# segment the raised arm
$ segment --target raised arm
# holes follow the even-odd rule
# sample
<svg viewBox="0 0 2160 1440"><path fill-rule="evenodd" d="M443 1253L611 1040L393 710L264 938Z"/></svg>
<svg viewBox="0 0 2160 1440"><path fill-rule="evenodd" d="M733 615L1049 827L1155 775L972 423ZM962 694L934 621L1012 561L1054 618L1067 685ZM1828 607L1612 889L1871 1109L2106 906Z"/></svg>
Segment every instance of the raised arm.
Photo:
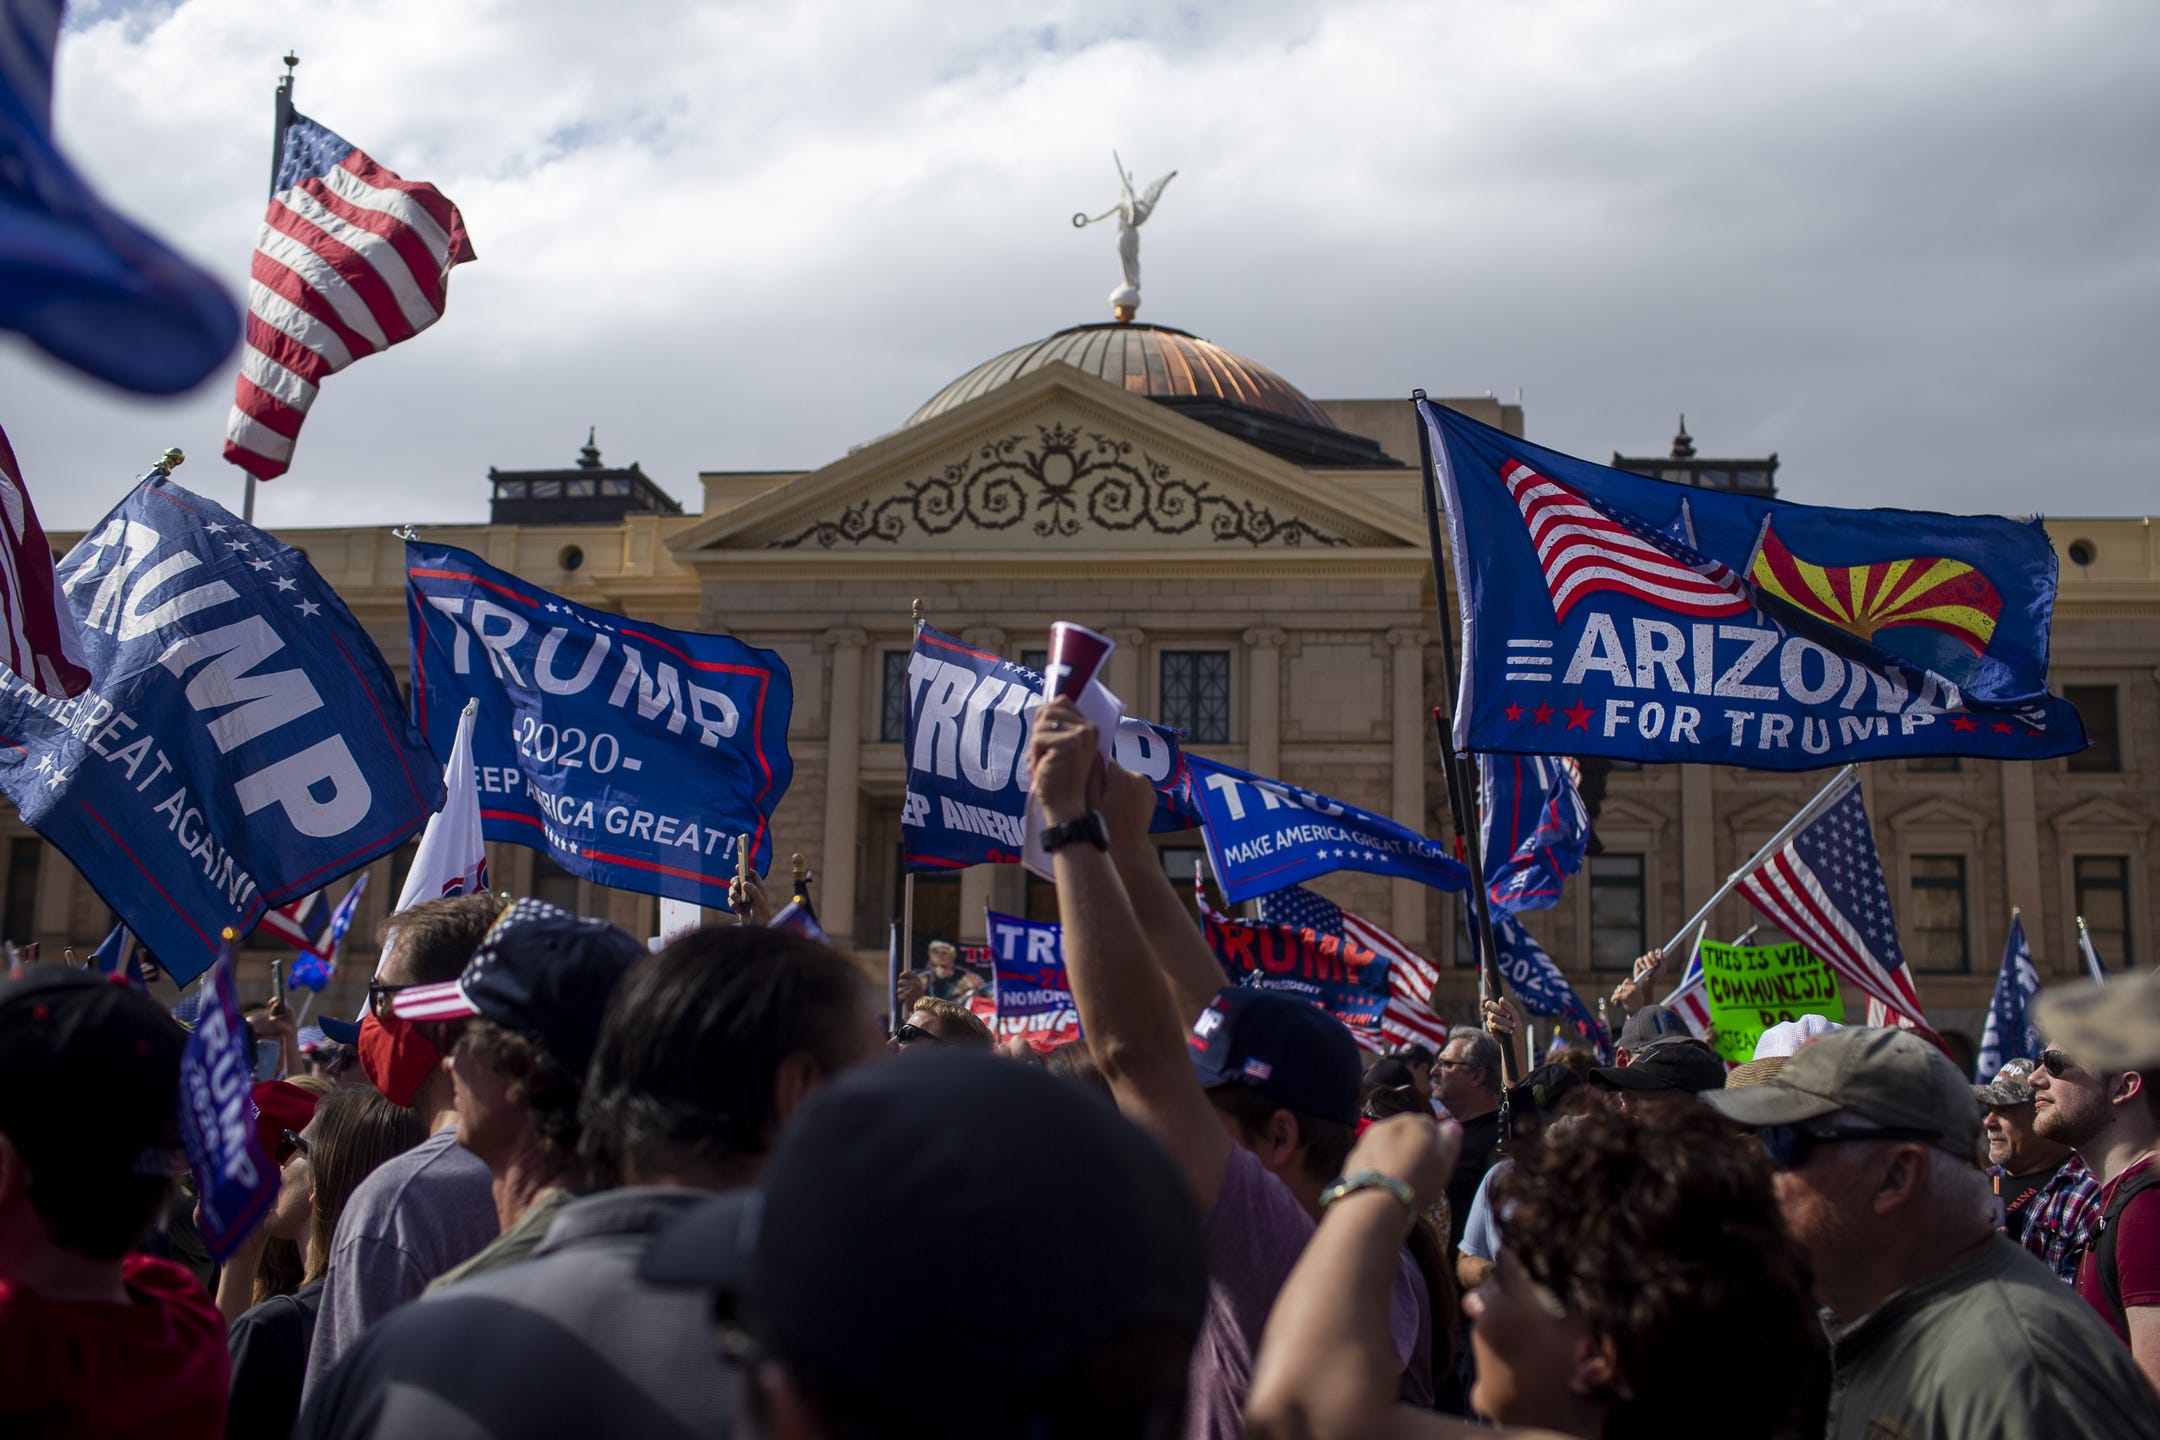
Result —
<svg viewBox="0 0 2160 1440"><path fill-rule="evenodd" d="M1401 1367L1389 1328L1390 1301L1411 1212L1385 1188L1355 1189L1329 1204L1271 1311L1256 1361L1246 1415L1246 1434L1254 1440L1325 1440L1376 1437L1380 1440L1438 1440L1442 1437L1490 1436L1492 1432L1395 1403ZM1437 1126L1420 1116L1401 1116L1378 1122L1361 1138L1346 1162L1346 1175L1353 1177L1368 1169L1409 1184L1422 1205L1442 1194L1460 1148L1461 1132L1451 1121Z"/></svg>
<svg viewBox="0 0 2160 1440"><path fill-rule="evenodd" d="M1123 1114L1154 1133L1179 1162L1203 1212L1211 1210L1230 1156L1231 1141L1204 1094L1187 1056L1186 1033L1111 855L1084 840L1060 847L1053 856L1068 978L1091 1053ZM1078 820L1099 805L1103 789L1096 731L1069 702L1051 701L1037 713L1028 752L1033 792L1048 826Z"/></svg>
<svg viewBox="0 0 2160 1440"><path fill-rule="evenodd" d="M1148 828L1157 804L1155 788L1143 777L1113 766L1107 776L1103 809L1110 831L1112 862L1130 900L1149 953L1167 979L1180 1021L1189 1027L1228 980L1198 926L1188 897L1182 897L1161 866L1160 853L1148 840Z"/></svg>

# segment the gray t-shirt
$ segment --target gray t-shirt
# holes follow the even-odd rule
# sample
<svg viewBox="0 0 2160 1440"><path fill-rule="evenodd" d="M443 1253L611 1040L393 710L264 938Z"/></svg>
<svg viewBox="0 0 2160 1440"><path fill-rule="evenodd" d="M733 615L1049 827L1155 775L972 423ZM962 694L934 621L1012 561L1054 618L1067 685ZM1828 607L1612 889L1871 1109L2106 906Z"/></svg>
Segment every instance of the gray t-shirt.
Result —
<svg viewBox="0 0 2160 1440"><path fill-rule="evenodd" d="M1244 1147L1235 1145L1206 1225L1212 1266L1208 1308L1190 1367L1186 1435L1189 1440L1240 1440L1254 1357L1270 1310L1316 1226L1290 1190ZM1389 1321L1398 1359L1406 1373L1406 1399L1430 1403L1430 1314L1421 1277L1405 1255L1390 1300Z"/></svg>
<svg viewBox="0 0 2160 1440"><path fill-rule="evenodd" d="M1984 1435L1994 1440L2123 1440L2160 1435L2160 1397L2092 1307L2059 1282L2047 1266L2004 1237L1992 1234L1972 1255L1941 1274L1900 1292L1836 1339L1828 1440L1953 1440Z"/></svg>
<svg viewBox="0 0 2160 1440"><path fill-rule="evenodd" d="M422 1293L429 1281L481 1250L500 1230L487 1165L457 1143L454 1128L447 1128L379 1167L355 1190L339 1220L326 1273L326 1286L308 1360L305 1394L313 1389L370 1324Z"/></svg>
<svg viewBox="0 0 2160 1440"><path fill-rule="evenodd" d="M1481 1179L1467 1218L1463 1224L1460 1253L1488 1261L1497 1261L1501 1243L1498 1219L1492 1197L1497 1181L1513 1168L1514 1160L1502 1157L1494 1163Z"/></svg>

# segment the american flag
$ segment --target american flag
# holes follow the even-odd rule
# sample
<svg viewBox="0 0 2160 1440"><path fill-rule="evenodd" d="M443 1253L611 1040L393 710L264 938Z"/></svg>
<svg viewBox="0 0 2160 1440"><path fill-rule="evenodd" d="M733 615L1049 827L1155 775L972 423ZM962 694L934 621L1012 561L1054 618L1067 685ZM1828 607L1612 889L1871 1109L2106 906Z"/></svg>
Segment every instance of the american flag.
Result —
<svg viewBox="0 0 2160 1440"><path fill-rule="evenodd" d="M1844 793L1781 848L1738 882L1738 890L1766 917L1796 939L1869 997L1866 1024L1915 1027L1932 1034L1902 954L1888 889L1857 782L1851 782Z"/></svg>
<svg viewBox="0 0 2160 1440"><path fill-rule="evenodd" d="M292 980L296 984L319 992L334 974L341 945L356 916L358 903L366 887L368 876L363 872L348 890L316 939L308 944L292 966Z"/></svg>
<svg viewBox="0 0 2160 1440"><path fill-rule="evenodd" d="M1382 1014L1380 1028L1383 1037L1397 1046L1417 1042L1430 1045L1436 1053L1447 1041L1447 1024L1429 1008L1428 998L1440 975L1432 962L1390 933L1299 885L1261 897L1261 917L1264 923L1295 926L1344 939L1371 950L1389 962L1390 997Z"/></svg>
<svg viewBox="0 0 2160 1440"><path fill-rule="evenodd" d="M311 951L330 924L331 909L322 892L317 890L283 907L266 911L258 923L260 929L300 949Z"/></svg>
<svg viewBox="0 0 2160 1440"><path fill-rule="evenodd" d="M265 481L288 471L297 434L324 377L426 329L443 314L448 269L475 257L460 212L432 186L406 181L319 124L296 113L284 137L283 156L252 264L246 344L223 456Z"/></svg>
<svg viewBox="0 0 2160 1440"><path fill-rule="evenodd" d="M43 695L56 699L72 698L88 687L91 677L84 658L77 619L60 591L50 545L32 505L13 452L4 433L0 431L0 661Z"/></svg>
<svg viewBox="0 0 2160 1440"><path fill-rule="evenodd" d="M1520 510L1538 554L1557 619L1564 620L1573 604L1598 591L1619 591L1677 613L1709 617L1737 614L1755 608L1740 578L1722 562L1696 557L1675 541L1605 509L1572 487L1545 477L1518 460L1503 463L1500 476Z"/></svg>
<svg viewBox="0 0 2160 1440"><path fill-rule="evenodd" d="M1662 1003L1668 1010L1679 1016L1692 1034L1699 1039L1708 1039L1711 1028L1704 968L1700 953L1700 936L1691 952L1689 963L1674 989Z"/></svg>

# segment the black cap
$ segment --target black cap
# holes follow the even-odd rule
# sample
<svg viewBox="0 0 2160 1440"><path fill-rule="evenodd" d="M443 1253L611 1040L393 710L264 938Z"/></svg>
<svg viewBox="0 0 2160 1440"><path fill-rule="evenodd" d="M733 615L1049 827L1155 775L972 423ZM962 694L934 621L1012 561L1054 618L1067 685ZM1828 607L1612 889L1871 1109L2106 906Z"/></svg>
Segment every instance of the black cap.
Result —
<svg viewBox="0 0 2160 1440"><path fill-rule="evenodd" d="M1617 1043L1619 1047L1634 1052L1662 1039L1692 1036L1682 1019L1663 1005L1652 1004L1644 1007L1629 1018L1623 1026Z"/></svg>
<svg viewBox="0 0 2160 1440"><path fill-rule="evenodd" d="M1692 1094L1723 1089L1726 1077L1726 1064L1706 1043L1690 1038L1669 1038L1649 1043L1632 1055L1632 1063L1625 1067L1604 1067L1591 1071L1593 1082L1605 1088L1641 1092L1668 1091Z"/></svg>
<svg viewBox="0 0 2160 1440"><path fill-rule="evenodd" d="M1285 1107L1348 1126L1358 1120L1361 1076L1356 1043L1343 1025L1301 997L1250 987L1223 988L1195 1021L1189 1040L1191 1062L1204 1087L1233 1084L1255 1090Z"/></svg>
<svg viewBox="0 0 2160 1440"><path fill-rule="evenodd" d="M507 907L491 926L456 982L414 986L396 992L394 1012L407 1019L442 1021L476 1014L541 1042L553 1056L580 1077L591 1061L609 998L629 967L646 954L646 948L625 932L605 921L583 917L537 899L520 898Z"/></svg>
<svg viewBox="0 0 2160 1440"><path fill-rule="evenodd" d="M1364 1071L1363 1084L1370 1089L1395 1089L1414 1085L1415 1078L1407 1063L1399 1057L1387 1056L1376 1061Z"/></svg>
<svg viewBox="0 0 2160 1440"><path fill-rule="evenodd" d="M720 1196L661 1229L644 1254L640 1272L651 1282L713 1286L721 1305L814 1389L821 1383L880 1399L896 1415L961 1435L1026 1434L1045 1386L1087 1346L1140 1325L1166 1325L1188 1337L1198 1336L1208 1297L1204 1231L1186 1182L1159 1145L1095 1095L1037 1069L978 1054L942 1051L900 1064L866 1064L825 1087L794 1119L773 1154L762 1191ZM1029 1293L1046 1298L1016 1321L1011 1295L977 1266L925 1261L922 1249L895 1236L1002 1236L1025 1251ZM921 1351L897 1337L948 1336L965 1345L992 1344L995 1362L971 1367L960 1387L922 1384Z"/></svg>
<svg viewBox="0 0 2160 1440"><path fill-rule="evenodd" d="M1508 1089L1507 1094L1511 1106L1526 1106L1548 1117L1566 1097L1583 1089L1586 1083L1579 1071L1563 1063L1549 1063L1531 1071L1524 1079Z"/></svg>
<svg viewBox="0 0 2160 1440"><path fill-rule="evenodd" d="M169 1174L185 1164L179 1148L179 1068L188 1035L156 1002L123 983L57 965L41 965L0 984L0 1127L34 1173L49 1162L89 1168L115 1176Z"/></svg>

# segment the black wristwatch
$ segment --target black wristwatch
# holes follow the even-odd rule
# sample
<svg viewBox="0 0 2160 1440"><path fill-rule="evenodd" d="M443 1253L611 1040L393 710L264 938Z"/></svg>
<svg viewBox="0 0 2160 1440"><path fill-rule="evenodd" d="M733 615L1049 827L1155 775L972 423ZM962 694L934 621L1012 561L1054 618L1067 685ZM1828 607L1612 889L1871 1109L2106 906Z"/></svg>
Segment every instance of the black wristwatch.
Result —
<svg viewBox="0 0 2160 1440"><path fill-rule="evenodd" d="M1041 836L1041 844L1045 853L1053 853L1070 843L1083 840L1093 844L1098 850L1107 851L1109 847L1109 838L1106 826L1100 813L1092 810L1082 816L1070 821L1046 827Z"/></svg>

